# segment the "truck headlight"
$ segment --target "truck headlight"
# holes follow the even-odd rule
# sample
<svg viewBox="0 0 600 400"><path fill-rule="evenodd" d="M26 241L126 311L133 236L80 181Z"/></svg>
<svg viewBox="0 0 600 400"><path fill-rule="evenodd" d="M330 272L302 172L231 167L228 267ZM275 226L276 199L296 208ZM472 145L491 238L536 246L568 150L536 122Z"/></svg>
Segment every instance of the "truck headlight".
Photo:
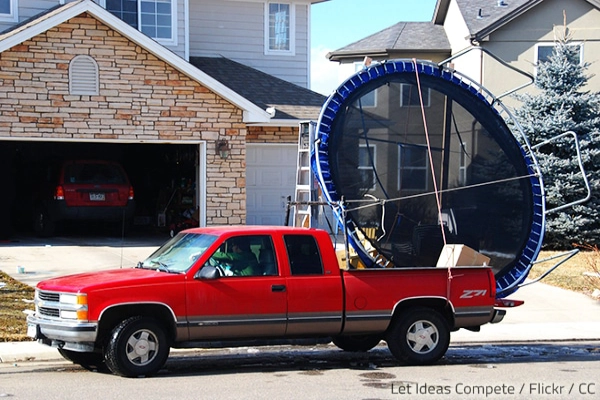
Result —
<svg viewBox="0 0 600 400"><path fill-rule="evenodd" d="M81 321L85 321L88 319L87 294L77 294L61 293L59 298L60 308L60 318Z"/></svg>
<svg viewBox="0 0 600 400"><path fill-rule="evenodd" d="M60 294L59 302L64 304L81 305L87 305L87 295L83 294Z"/></svg>

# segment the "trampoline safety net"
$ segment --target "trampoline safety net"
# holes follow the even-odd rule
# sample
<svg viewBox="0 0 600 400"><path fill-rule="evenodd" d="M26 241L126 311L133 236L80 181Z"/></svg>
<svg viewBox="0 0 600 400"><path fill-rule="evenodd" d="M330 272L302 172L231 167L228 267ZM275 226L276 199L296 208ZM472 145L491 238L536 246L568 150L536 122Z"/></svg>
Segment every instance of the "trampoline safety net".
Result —
<svg viewBox="0 0 600 400"><path fill-rule="evenodd" d="M434 267L445 244L464 244L489 257L501 297L511 293L516 285L525 279L531 263L537 257L543 236L543 217L542 184L535 163L526 146L516 138L498 112L487 99L482 88L451 71L429 63L410 60L394 60L372 66L351 77L332 94L324 105L317 127L313 164L317 179L328 201L343 205L335 212L339 224L346 228L350 243L367 267L383 267L357 239L359 231L386 261L395 267Z"/></svg>

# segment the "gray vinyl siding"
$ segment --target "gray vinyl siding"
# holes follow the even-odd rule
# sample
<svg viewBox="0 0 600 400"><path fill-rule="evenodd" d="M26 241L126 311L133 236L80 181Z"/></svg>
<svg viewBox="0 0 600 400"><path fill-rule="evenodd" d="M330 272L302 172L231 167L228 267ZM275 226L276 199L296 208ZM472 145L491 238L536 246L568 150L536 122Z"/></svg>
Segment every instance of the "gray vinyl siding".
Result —
<svg viewBox="0 0 600 400"><path fill-rule="evenodd" d="M265 3L261 2L230 1L214 0L196 0L190 2L190 28L189 41L190 56L220 55L269 74L304 87L308 87L309 31L309 4L295 4L295 55L265 55L264 40L264 11Z"/></svg>
<svg viewBox="0 0 600 400"><path fill-rule="evenodd" d="M172 45L164 46L183 58L186 58L185 51L185 39L186 41L185 32L185 18L186 20L185 11L185 5L183 0L177 0L177 45L173 46Z"/></svg>
<svg viewBox="0 0 600 400"><path fill-rule="evenodd" d="M53 7L59 4L59 0L18 0L18 22L24 21ZM15 22L0 21L0 33L14 26Z"/></svg>
<svg viewBox="0 0 600 400"><path fill-rule="evenodd" d="M18 0L18 20L21 22L37 15L47 10L60 4L58 0ZM185 57L185 9L184 0L177 0L177 45L166 45L165 47L182 57ZM7 30L14 26L15 22L10 22L0 21L0 32ZM99 0L95 0L96 3L104 5L104 2ZM65 2L70 2L69 0Z"/></svg>
<svg viewBox="0 0 600 400"><path fill-rule="evenodd" d="M567 25L571 34L571 42L583 45L584 62L590 63L587 73L591 77L584 89L596 92L600 90L600 27L598 23L600 19L600 10L585 1L576 1L546 0L531 11L512 21L496 31L490 36L488 41L483 42L485 48L509 63L513 66L531 74L535 74L535 49L538 44L550 45L554 44L556 34L562 31L564 14L567 19ZM492 60L486 58L484 65L483 85L494 93L500 94L525 82L524 78L513 73ZM522 91L534 94L540 93L534 86L530 86ZM507 98L503 101L511 106L519 104L511 98Z"/></svg>

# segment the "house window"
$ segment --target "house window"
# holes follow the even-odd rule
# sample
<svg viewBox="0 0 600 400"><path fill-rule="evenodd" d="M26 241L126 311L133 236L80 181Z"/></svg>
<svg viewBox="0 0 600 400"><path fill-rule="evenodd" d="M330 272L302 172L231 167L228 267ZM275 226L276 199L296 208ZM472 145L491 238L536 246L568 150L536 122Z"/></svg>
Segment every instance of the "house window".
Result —
<svg viewBox="0 0 600 400"><path fill-rule="evenodd" d="M128 24L160 42L173 44L175 27L174 17L176 14L175 8L176 2L173 0L106 0L106 9L113 14Z"/></svg>
<svg viewBox="0 0 600 400"><path fill-rule="evenodd" d="M416 85L406 84L401 84L400 99L400 107L420 107L421 104L418 87ZM430 107L430 89L425 87L422 91L423 103L424 107Z"/></svg>
<svg viewBox="0 0 600 400"><path fill-rule="evenodd" d="M552 44L538 44L535 48L535 65L536 67L542 63L550 61L550 57L552 56L555 46ZM577 44L573 43L567 45L574 46L578 51L574 52L576 58L574 62L579 64L583 64L583 44ZM537 73L537 67L536 70Z"/></svg>
<svg viewBox="0 0 600 400"><path fill-rule="evenodd" d="M294 5L287 3L266 3L265 20L265 37L266 41L265 46L265 54L288 54L292 55L294 52L294 32L295 28L294 19L295 21Z"/></svg>
<svg viewBox="0 0 600 400"><path fill-rule="evenodd" d="M0 21L13 22L18 21L17 12L18 7L17 0L0 0Z"/></svg>
<svg viewBox="0 0 600 400"><path fill-rule="evenodd" d="M467 143L461 142L459 158L458 184L460 186L466 186L467 178L467 161L468 157L467 148Z"/></svg>
<svg viewBox="0 0 600 400"><path fill-rule="evenodd" d="M360 190L371 190L375 189L375 182L374 167L376 164L376 150L375 146L371 145L359 145L358 160L358 170L360 182Z"/></svg>
<svg viewBox="0 0 600 400"><path fill-rule="evenodd" d="M99 74L97 62L92 57L84 55L74 57L70 63L69 68L69 92L73 95L99 95Z"/></svg>
<svg viewBox="0 0 600 400"><path fill-rule="evenodd" d="M427 149L426 145L421 145L403 144L399 146L399 169L400 173L398 179L398 186L399 190L422 190L427 189L427 178L428 164Z"/></svg>
<svg viewBox="0 0 600 400"><path fill-rule="evenodd" d="M360 106L363 107L368 107L372 108L376 107L377 103L377 90L375 89L367 93L360 98ZM359 72L360 71L364 68L364 64L361 62L359 63L355 63L355 72Z"/></svg>

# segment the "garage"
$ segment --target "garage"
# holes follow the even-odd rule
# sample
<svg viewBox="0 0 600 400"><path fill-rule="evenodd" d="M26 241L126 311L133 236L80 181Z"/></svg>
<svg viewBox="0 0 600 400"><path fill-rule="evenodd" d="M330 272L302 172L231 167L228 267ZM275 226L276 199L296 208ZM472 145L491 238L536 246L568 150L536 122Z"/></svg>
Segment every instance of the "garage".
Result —
<svg viewBox="0 0 600 400"><path fill-rule="evenodd" d="M170 230L174 226L177 230L192 224L189 217L198 207L198 168L201 143L186 143L182 144L162 143L145 144L139 143L122 143L58 141L0 141L0 166L3 172L0 179L3 194L1 207L3 211L1 215L2 236L13 234L33 234L33 217L36 203L41 195L40 191L43 183L54 170L53 166L65 160L105 160L116 161L122 165L134 190L135 212L131 227L131 233L161 232ZM57 233L67 234L91 228L88 224L65 224ZM108 233L119 232L114 227L96 224L92 227ZM194 215L199 220L199 214Z"/></svg>
<svg viewBox="0 0 600 400"><path fill-rule="evenodd" d="M246 162L247 174L246 178L247 192L247 223L253 225L284 225L286 212L287 196L294 196L295 186L297 151L297 144L247 144L247 158Z"/></svg>
<svg viewBox="0 0 600 400"><path fill-rule="evenodd" d="M76 159L118 161L126 171L135 193L136 206L131 232L166 231L184 229L195 212L199 225L284 224L285 198L294 194L297 133L297 121L315 119L323 101L322 96L235 62L227 62L221 57L208 57L199 69L91 2L70 3L5 34L0 42L0 61L2 68L0 151L0 185L0 235L32 233L34 202L40 181L50 170L48 166L57 161ZM100 201L102 194L89 187L87 201ZM131 197L119 190L120 198Z"/></svg>

